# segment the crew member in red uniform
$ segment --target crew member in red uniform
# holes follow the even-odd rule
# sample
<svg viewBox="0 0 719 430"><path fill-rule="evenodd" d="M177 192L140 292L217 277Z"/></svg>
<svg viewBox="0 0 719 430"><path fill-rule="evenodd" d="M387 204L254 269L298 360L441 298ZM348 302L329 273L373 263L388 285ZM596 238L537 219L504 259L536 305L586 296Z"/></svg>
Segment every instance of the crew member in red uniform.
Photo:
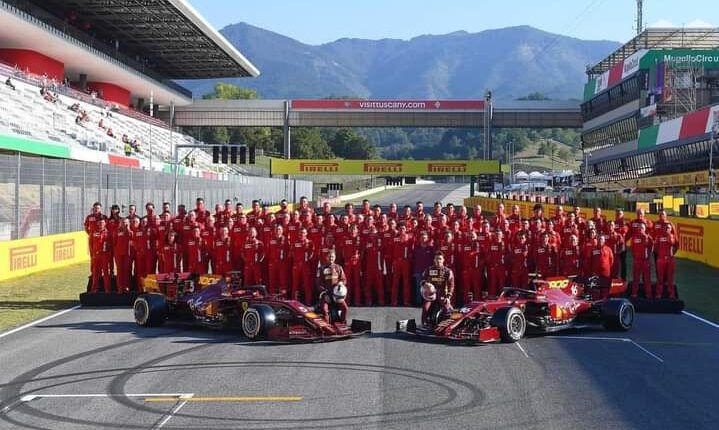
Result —
<svg viewBox="0 0 719 430"><path fill-rule="evenodd" d="M504 212L504 204L500 203L498 206L493 222L492 227L496 229L503 226L505 222L506 218L506 216Z"/></svg>
<svg viewBox="0 0 719 430"><path fill-rule="evenodd" d="M131 244L133 237L133 233L130 228L130 224L129 220L124 218L114 233L112 242L113 250L113 255L117 269L116 274L116 285L118 292L124 293L129 292L130 288L131 270Z"/></svg>
<svg viewBox="0 0 719 430"><path fill-rule="evenodd" d="M509 222L509 228L512 234L516 233L516 231L520 230L521 226L522 218L520 213L520 209L518 205L512 205L511 213L507 219Z"/></svg>
<svg viewBox="0 0 719 430"><path fill-rule="evenodd" d="M115 233L119 228L122 222L122 218L120 215L120 206L114 203L111 207L111 211L110 216L106 220L106 227L108 231L111 246L110 251L110 270L111 276L115 276L115 268L114 245Z"/></svg>
<svg viewBox="0 0 719 430"><path fill-rule="evenodd" d="M301 291L304 303L309 303L313 300L312 295L312 275L314 268L310 267L313 257L315 251L314 246L307 236L307 230L302 227L299 231L299 235L296 241L291 244L292 265L291 278L291 298L296 300Z"/></svg>
<svg viewBox="0 0 719 430"><path fill-rule="evenodd" d="M187 218L187 213L185 205L177 205L177 210L178 214L171 220L173 230L177 232L180 235L182 235L183 228ZM184 239L180 241L184 244Z"/></svg>
<svg viewBox="0 0 719 430"><path fill-rule="evenodd" d="M474 301L480 298L483 285L483 275L480 271L483 267L483 257L480 243L476 232L471 230L468 234L468 239L462 244L460 255L461 279L460 283L461 291L458 295L465 303L469 302L469 295Z"/></svg>
<svg viewBox="0 0 719 430"><path fill-rule="evenodd" d="M644 210L640 208L636 212L636 218L631 222L630 227L631 236L633 236L640 231L640 226L644 225L645 229L645 233L649 234L652 229L652 225L651 221L646 218Z"/></svg>
<svg viewBox="0 0 719 430"><path fill-rule="evenodd" d="M198 274L204 274L208 272L208 268L206 266L204 257L205 247L201 234L201 230L198 224L198 226L193 227L192 236L185 241L183 248L186 258L184 261L183 271Z"/></svg>
<svg viewBox="0 0 719 430"><path fill-rule="evenodd" d="M410 258L413 254L413 241L407 232L406 226L400 226L398 235L394 239L392 250L392 284L390 294L390 302L391 306L397 306L398 302L398 298L401 288L402 294L402 305L407 306L411 304L411 293L412 287Z"/></svg>
<svg viewBox="0 0 719 430"><path fill-rule="evenodd" d="M364 266L364 283L363 287L365 291L365 305L372 306L373 302L373 296L376 296L378 305L384 306L385 302L384 297L384 282L383 275L384 261L382 253L382 239L378 233L376 227L372 226L368 235L364 243L363 256Z"/></svg>
<svg viewBox="0 0 719 430"><path fill-rule="evenodd" d="M456 242L455 237L451 231L445 231L442 239L439 243L438 247L436 247L445 257L445 266L446 266L456 272L456 261L458 249L457 240Z"/></svg>
<svg viewBox="0 0 719 430"><path fill-rule="evenodd" d="M84 221L84 228L89 237L97 228L98 223L101 219L106 220L107 218L102 212L102 206L99 202L95 202L92 207L91 214L87 215Z"/></svg>
<svg viewBox="0 0 719 430"><path fill-rule="evenodd" d="M277 225L274 229L274 234L272 238L269 242L268 253L268 265L269 285L270 291L274 294L278 293L283 294L287 294L288 288L288 264L290 257L290 245L281 225Z"/></svg>
<svg viewBox="0 0 719 430"><path fill-rule="evenodd" d="M359 234L359 229L356 224L352 224L349 229L349 235L345 237L340 246L340 252L342 256L343 268L347 277L347 289L352 292L352 304L356 306L361 304L361 269L362 271L361 262L362 241Z"/></svg>
<svg viewBox="0 0 719 430"><path fill-rule="evenodd" d="M593 211L593 216L591 220L594 222L595 227L600 235L607 233L607 227L605 219L602 216L602 209L599 207L595 207Z"/></svg>
<svg viewBox="0 0 719 430"><path fill-rule="evenodd" d="M428 300L433 297L424 297L422 309L422 314L421 318L424 325L428 325L428 313L432 305L433 301L437 302L446 309L451 309L451 303L455 288L455 279L453 271L444 265L444 255L440 252L436 252L434 259L434 264L424 271L422 278L424 283L429 283L433 285L435 289L435 295L434 300Z"/></svg>
<svg viewBox="0 0 719 430"><path fill-rule="evenodd" d="M388 218L395 221L399 218L398 207L396 203L392 202L389 207L389 210L387 214Z"/></svg>
<svg viewBox="0 0 719 430"><path fill-rule="evenodd" d="M110 257L110 240L109 233L106 227L106 223L105 219L99 219L96 223L96 227L91 227L90 240L91 262L91 289L90 291L94 293L98 291L100 277L102 277L105 294L111 292Z"/></svg>
<svg viewBox="0 0 719 430"><path fill-rule="evenodd" d="M676 299L676 293L674 284L675 262L675 254L678 246L673 229L672 224L668 222L664 224L665 231L654 238L655 250L657 256L656 261L656 270L657 280L656 284L655 299L662 299L666 288L669 298Z"/></svg>
<svg viewBox="0 0 719 430"><path fill-rule="evenodd" d="M232 246L228 228L223 226L218 229L219 233L219 237L215 238L212 242L211 257L213 274L225 276L232 270L232 261L231 252Z"/></svg>
<svg viewBox="0 0 719 430"><path fill-rule="evenodd" d="M591 274L591 258L593 250L598 244L598 237L596 229L589 229L583 243L581 245L581 258L580 267L582 276L587 277Z"/></svg>
<svg viewBox="0 0 719 430"><path fill-rule="evenodd" d="M320 302L325 319L328 323L330 322L329 311L330 302L333 302L338 307L341 322L346 322L349 308L345 300L336 301L334 297L333 290L341 283L346 285L347 280L343 267L336 263L336 256L334 252L329 252L327 263L323 264L317 269L316 282L316 287L320 296Z"/></svg>
<svg viewBox="0 0 719 430"><path fill-rule="evenodd" d="M611 285L612 276L612 271L614 264L614 255L612 250L606 243L606 236L600 235L598 238L598 243L596 247L592 252L592 257L591 261L592 267L591 274L599 277L600 294L600 298L604 299L608 298Z"/></svg>
<svg viewBox="0 0 719 430"><path fill-rule="evenodd" d="M237 223L233 225L230 231L230 238L232 246L231 251L232 269L236 271L242 271L244 266L242 257L243 247L249 235L250 227L247 218L245 214L240 214L237 219Z"/></svg>
<svg viewBox="0 0 719 430"><path fill-rule="evenodd" d="M500 229L493 234L487 249L488 296L496 297L498 292L506 286L506 266L507 246L504 238L504 234Z"/></svg>
<svg viewBox="0 0 719 430"><path fill-rule="evenodd" d="M143 278L149 274L155 274L154 258L155 250L155 240L153 236L153 229L149 228L147 218L142 218L140 222L140 226L135 230L133 240L135 256L134 261L135 280L138 288L138 292L144 291L144 287Z"/></svg>
<svg viewBox="0 0 719 430"><path fill-rule="evenodd" d="M244 285L257 285L262 284L262 279L263 265L265 254L264 244L257 238L257 232L256 228L252 227L249 230L249 234L243 245L242 250L243 267L244 267L243 275Z"/></svg>
<svg viewBox="0 0 719 430"><path fill-rule="evenodd" d="M650 271L650 259L653 249L653 240L646 232L648 227L643 223L637 223L636 230L630 241L633 260L632 271L632 289L631 293L632 297L637 297L640 281L643 281L646 298L653 298Z"/></svg>
<svg viewBox="0 0 719 430"><path fill-rule="evenodd" d="M606 243L612 250L614 257L614 264L612 270L612 278L619 278L621 271L621 264L622 264L620 256L626 252L626 241L624 236L616 226L615 221L607 221L607 235Z"/></svg>
<svg viewBox="0 0 719 430"><path fill-rule="evenodd" d="M559 255L559 268L558 273L563 276L577 276L581 273L580 270L581 252L579 244L579 240L577 235L571 235L566 242L565 241Z"/></svg>
<svg viewBox="0 0 719 430"><path fill-rule="evenodd" d="M555 209L555 215L550 219L554 222L556 231L561 233L566 219L566 215L565 215L563 206L557 205Z"/></svg>
<svg viewBox="0 0 719 430"><path fill-rule="evenodd" d="M620 255L615 255L615 261L617 260L620 267L619 278L626 280L627 278L626 267L627 269L626 258L627 253L626 246L626 240L630 231L630 225L629 221L625 218L623 210L617 209L615 212L615 231L621 235L625 242L624 251L619 254Z"/></svg>
<svg viewBox="0 0 719 430"><path fill-rule="evenodd" d="M177 273L180 269L180 250L176 241L177 237L177 233L173 231L169 231L167 235L167 239L161 249L160 247L159 258L159 273Z"/></svg>
<svg viewBox="0 0 719 430"><path fill-rule="evenodd" d="M545 232L541 234L541 243L535 250L535 258L536 270L542 278L556 276L557 271L556 262L556 250L549 242L549 234Z"/></svg>
<svg viewBox="0 0 719 430"><path fill-rule="evenodd" d="M529 274L527 262L529 251L529 246L527 240L527 234L524 232L519 232L515 241L510 247L509 255L510 263L510 277L511 285L516 288L527 288L529 285Z"/></svg>
<svg viewBox="0 0 719 430"><path fill-rule="evenodd" d="M196 208L193 210L196 214L196 218L199 223L204 223L207 218L211 216L211 214L205 207L205 203L203 198L196 198Z"/></svg>
<svg viewBox="0 0 719 430"><path fill-rule="evenodd" d="M262 210L260 204L258 200L253 200L251 204L251 208L250 212L246 214L248 224L253 227L256 227L257 220L262 219Z"/></svg>

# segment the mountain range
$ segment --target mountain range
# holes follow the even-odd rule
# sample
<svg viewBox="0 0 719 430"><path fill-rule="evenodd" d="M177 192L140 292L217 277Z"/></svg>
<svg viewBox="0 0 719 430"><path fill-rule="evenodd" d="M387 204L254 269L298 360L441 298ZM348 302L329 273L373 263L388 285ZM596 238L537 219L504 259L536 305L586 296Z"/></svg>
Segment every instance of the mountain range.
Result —
<svg viewBox="0 0 719 430"><path fill-rule="evenodd" d="M224 27L220 32L261 70L259 78L236 78L209 80L179 81L198 97L211 92L215 83L221 81L255 89L262 98L315 98L338 97L428 99L480 99L488 88L499 99L514 99L537 91L553 99L581 98L586 66L597 62L621 45L612 41L588 41L550 33L528 26L511 27L472 33L460 31L443 35L423 35L408 40L390 39L374 40L345 38L321 45L308 45L280 34L244 23Z"/></svg>

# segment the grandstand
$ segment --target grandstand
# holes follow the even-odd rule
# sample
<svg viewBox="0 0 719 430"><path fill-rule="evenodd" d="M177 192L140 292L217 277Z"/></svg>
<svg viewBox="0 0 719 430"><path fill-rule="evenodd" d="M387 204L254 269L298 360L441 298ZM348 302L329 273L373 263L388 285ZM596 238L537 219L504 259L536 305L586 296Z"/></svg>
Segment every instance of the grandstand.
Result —
<svg viewBox="0 0 719 430"><path fill-rule="evenodd" d="M719 28L668 29L652 28L646 30L587 71L588 77L582 107L583 126L582 141L585 159L584 177L586 182L619 188L638 186L650 177L708 170L708 157L711 150L711 132L715 115L719 108ZM674 184L671 180L652 181L670 186L699 184Z"/></svg>
<svg viewBox="0 0 719 430"><path fill-rule="evenodd" d="M174 144L196 144L195 140L172 130L169 124L174 107L192 103L191 94L171 80L234 76L255 76L260 72L218 33L184 0L164 0L152 2L125 2L0 0L0 78L3 84L0 88L0 150L16 150L17 146L3 145L3 136L23 139L27 148L63 147L66 158L164 171L168 171ZM219 173L231 173L229 169L212 165L210 156L201 150L189 156L185 174L217 179ZM44 153L41 149L36 155L51 155L57 152Z"/></svg>

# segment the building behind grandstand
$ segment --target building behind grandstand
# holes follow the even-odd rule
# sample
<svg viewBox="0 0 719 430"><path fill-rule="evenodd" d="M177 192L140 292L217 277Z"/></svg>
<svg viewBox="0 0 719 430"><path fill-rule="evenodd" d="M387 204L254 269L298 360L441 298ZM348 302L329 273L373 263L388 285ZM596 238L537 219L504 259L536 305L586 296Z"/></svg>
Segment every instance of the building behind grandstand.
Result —
<svg viewBox="0 0 719 430"><path fill-rule="evenodd" d="M587 70L588 77L582 105L583 124L582 141L585 160L584 177L586 182L602 184L609 188L646 187L658 188L703 186L708 183L709 155L712 150L712 128L719 111L719 28L666 29L652 28L644 31L603 60Z"/></svg>

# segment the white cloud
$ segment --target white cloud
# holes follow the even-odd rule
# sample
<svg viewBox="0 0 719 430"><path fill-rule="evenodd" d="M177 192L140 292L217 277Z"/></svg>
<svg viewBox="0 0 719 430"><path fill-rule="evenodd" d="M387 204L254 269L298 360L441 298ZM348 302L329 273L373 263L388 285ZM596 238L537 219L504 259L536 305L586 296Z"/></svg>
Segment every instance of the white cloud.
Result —
<svg viewBox="0 0 719 430"><path fill-rule="evenodd" d="M701 19L694 19L685 25L685 27L690 28L711 28L715 27L714 25L705 21Z"/></svg>
<svg viewBox="0 0 719 430"><path fill-rule="evenodd" d="M649 24L649 28L672 28L677 27L676 25L669 21L664 19L661 19L650 25Z"/></svg>

